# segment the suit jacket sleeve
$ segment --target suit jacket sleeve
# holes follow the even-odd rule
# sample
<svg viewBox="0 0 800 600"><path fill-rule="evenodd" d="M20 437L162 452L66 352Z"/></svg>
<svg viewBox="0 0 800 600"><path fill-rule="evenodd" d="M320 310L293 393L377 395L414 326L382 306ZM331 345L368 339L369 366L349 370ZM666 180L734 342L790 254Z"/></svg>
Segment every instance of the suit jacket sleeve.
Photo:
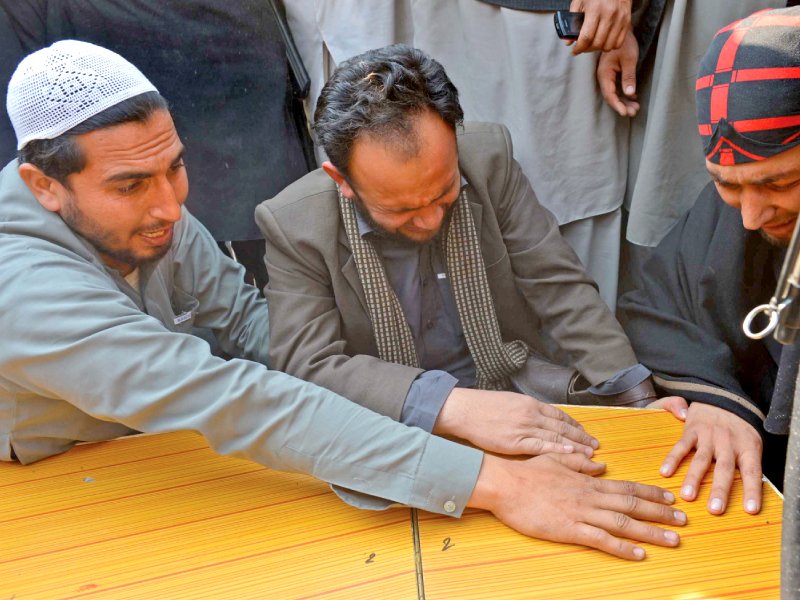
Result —
<svg viewBox="0 0 800 600"><path fill-rule="evenodd" d="M266 239L266 263L270 281L265 291L270 309L270 326L271 336L269 360L271 366L334 391L363 406L398 421L409 389L422 370L384 361L374 356L352 352L343 329L339 303L347 301L335 295L332 278L342 276L336 249L339 223L338 210L325 214L326 223L319 223L308 212L309 203L301 201L273 206L269 201L256 208L256 219ZM371 336L371 330L363 335Z"/></svg>

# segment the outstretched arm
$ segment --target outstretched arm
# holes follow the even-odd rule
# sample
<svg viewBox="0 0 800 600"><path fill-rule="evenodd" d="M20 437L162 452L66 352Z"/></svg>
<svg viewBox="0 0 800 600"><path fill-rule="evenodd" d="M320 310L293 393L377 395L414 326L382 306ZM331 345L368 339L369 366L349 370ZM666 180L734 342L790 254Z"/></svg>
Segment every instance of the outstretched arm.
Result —
<svg viewBox="0 0 800 600"><path fill-rule="evenodd" d="M442 408L433 430L435 434L462 438L485 450L508 455L539 455L547 453L558 453L569 454L575 452L591 457L599 444L598 440L586 432L578 422L558 408L522 394L511 392L455 388Z"/></svg>
<svg viewBox="0 0 800 600"><path fill-rule="evenodd" d="M523 461L511 461L490 455L485 455L478 481L467 505L490 510L504 523L524 534L543 539L589 546L628 560L643 560L646 550L634 542L647 542L662 546L678 546L679 534L642 521L678 526L686 524L686 514L669 506L675 501L672 493L659 487L624 481L597 479L591 476L603 473L606 465L592 462L582 455L542 455Z"/></svg>

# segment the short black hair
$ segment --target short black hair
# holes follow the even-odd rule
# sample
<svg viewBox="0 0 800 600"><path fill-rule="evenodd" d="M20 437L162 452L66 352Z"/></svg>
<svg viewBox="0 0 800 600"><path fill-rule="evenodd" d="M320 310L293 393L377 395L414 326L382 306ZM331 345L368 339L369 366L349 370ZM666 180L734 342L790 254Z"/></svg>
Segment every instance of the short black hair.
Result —
<svg viewBox="0 0 800 600"><path fill-rule="evenodd" d="M46 175L53 178L63 185L69 187L66 180L68 175L82 171L86 164L85 156L75 140L77 136L100 129L130 122L146 122L152 114L160 110L169 110L168 102L157 92L151 91L127 99L96 114L55 138L32 140L16 153L19 164L30 163L37 167Z"/></svg>
<svg viewBox="0 0 800 600"><path fill-rule="evenodd" d="M360 135L381 135L388 140L406 147L415 147L412 118L427 110L435 112L454 130L463 120L463 112L458 99L458 91L449 78L441 64L420 50L403 44L397 44L366 52L341 63L323 88L316 107L314 129L317 140L334 166L346 176L353 144Z"/></svg>

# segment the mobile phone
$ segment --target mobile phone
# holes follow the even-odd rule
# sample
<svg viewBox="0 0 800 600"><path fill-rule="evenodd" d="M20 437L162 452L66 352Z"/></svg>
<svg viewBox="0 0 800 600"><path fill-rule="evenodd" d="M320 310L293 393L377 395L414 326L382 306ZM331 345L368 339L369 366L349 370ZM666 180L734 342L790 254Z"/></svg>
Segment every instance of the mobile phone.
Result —
<svg viewBox="0 0 800 600"><path fill-rule="evenodd" d="M554 19L556 31L559 38L573 40L579 37L580 30L584 20L584 12L571 12L564 10L557 10L554 15Z"/></svg>

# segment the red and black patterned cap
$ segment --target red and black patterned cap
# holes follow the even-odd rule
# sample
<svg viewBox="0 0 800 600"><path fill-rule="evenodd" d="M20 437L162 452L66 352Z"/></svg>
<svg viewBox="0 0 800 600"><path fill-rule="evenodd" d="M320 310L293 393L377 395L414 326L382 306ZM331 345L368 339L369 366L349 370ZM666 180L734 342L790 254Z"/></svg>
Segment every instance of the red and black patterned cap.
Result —
<svg viewBox="0 0 800 600"><path fill-rule="evenodd" d="M703 141L706 158L714 163L726 166L766 159L800 144L800 7L795 8L763 10L721 29L713 40L701 63L696 84L696 101L698 117L698 129Z"/></svg>

